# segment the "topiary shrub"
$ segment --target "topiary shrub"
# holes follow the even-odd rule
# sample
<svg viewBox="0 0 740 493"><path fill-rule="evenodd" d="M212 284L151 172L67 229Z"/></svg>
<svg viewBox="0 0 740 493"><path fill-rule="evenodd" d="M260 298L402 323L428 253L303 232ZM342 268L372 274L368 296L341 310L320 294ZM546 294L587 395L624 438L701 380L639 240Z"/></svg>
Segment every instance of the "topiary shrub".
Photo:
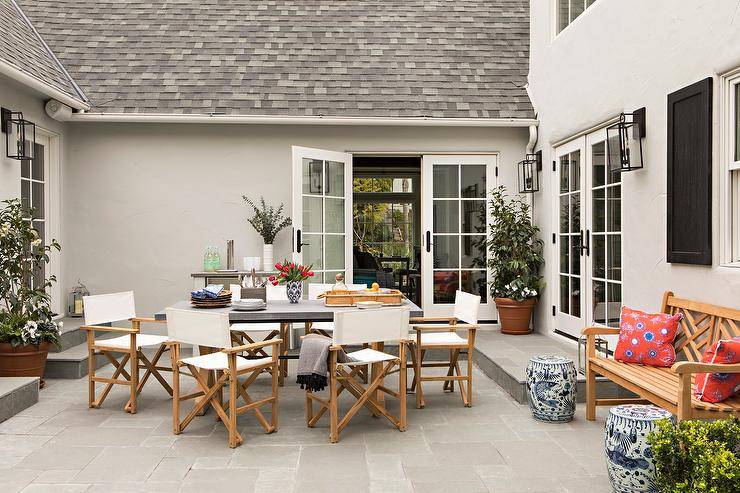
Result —
<svg viewBox="0 0 740 493"><path fill-rule="evenodd" d="M675 425L668 420L662 420L657 423L657 429L650 433L648 437L656 468L656 483L662 493L740 493L740 420L733 418L711 422L688 420Z"/></svg>

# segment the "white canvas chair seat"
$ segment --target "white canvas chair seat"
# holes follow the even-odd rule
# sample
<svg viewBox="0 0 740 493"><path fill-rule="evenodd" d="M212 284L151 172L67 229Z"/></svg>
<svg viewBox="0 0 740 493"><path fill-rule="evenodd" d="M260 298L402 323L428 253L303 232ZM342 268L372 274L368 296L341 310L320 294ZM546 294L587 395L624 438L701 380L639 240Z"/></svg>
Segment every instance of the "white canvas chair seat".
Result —
<svg viewBox="0 0 740 493"><path fill-rule="evenodd" d="M313 332L328 336L330 333L334 331L334 322L311 322L306 325L305 333L307 334ZM318 296L332 290L335 284L325 283L312 283L308 285L308 299L313 300L318 299ZM348 284L347 287L350 291L359 291L367 288L367 284Z"/></svg>
<svg viewBox="0 0 740 493"><path fill-rule="evenodd" d="M412 340L413 350L411 354L414 371L414 379L410 389L416 393L416 408L425 407L423 382L443 381L443 391L454 392L455 382L457 382L464 407L472 407L472 358L477 327L477 318L481 297L458 290L456 292L453 316L448 318L413 318L411 327L416 331L416 338ZM449 360L441 362L423 362L427 350L440 350L449 349ZM423 368L447 368L447 375L422 376ZM467 374L462 373L459 360L460 354L467 354ZM457 330L467 330L467 337L458 336ZM436 322L432 325L425 325L425 322ZM466 322L462 326L458 321ZM447 324L436 324L441 321Z"/></svg>
<svg viewBox="0 0 740 493"><path fill-rule="evenodd" d="M87 331L88 360L88 404L90 408L99 408L109 394L114 384L130 387L130 397L124 409L132 414L137 412L137 398L150 376L154 377L171 396L174 390L159 372L172 370L170 366L158 366L159 360L165 351L169 349L169 342L167 336L140 334L141 323L154 323L161 322L153 319L137 317L135 313L134 292L123 292L83 297L85 324L79 327ZM96 376L98 355L104 355L115 368L111 377ZM108 339L95 339L95 332L104 332L121 335ZM146 347L157 347L151 360L140 350ZM132 326L128 328L105 325L128 320ZM99 381L106 384L98 396L96 386ZM141 379L139 373L140 369L146 369Z"/></svg>
<svg viewBox="0 0 740 493"><path fill-rule="evenodd" d="M398 357L379 351L368 348L348 353L348 355L353 361L341 363L349 366L360 365L383 362L387 361L398 360Z"/></svg>
<svg viewBox="0 0 740 493"><path fill-rule="evenodd" d="M170 339L166 336L143 334L137 334L136 339L136 348L158 346L167 343ZM128 335L107 339L95 339L95 345L113 348L128 349L130 346L130 337Z"/></svg>
<svg viewBox="0 0 740 493"><path fill-rule="evenodd" d="M467 339L460 336L454 332L435 332L431 333L421 333L421 342L422 346L432 345L451 346L467 346L468 342Z"/></svg>
<svg viewBox="0 0 740 493"><path fill-rule="evenodd" d="M229 364L227 354L222 352L215 352L208 354L181 359L181 363L206 370L225 370L229 368ZM247 359L240 356L236 356L236 362L237 370L241 371L245 369L268 365L272 363L272 358L267 357L256 359Z"/></svg>

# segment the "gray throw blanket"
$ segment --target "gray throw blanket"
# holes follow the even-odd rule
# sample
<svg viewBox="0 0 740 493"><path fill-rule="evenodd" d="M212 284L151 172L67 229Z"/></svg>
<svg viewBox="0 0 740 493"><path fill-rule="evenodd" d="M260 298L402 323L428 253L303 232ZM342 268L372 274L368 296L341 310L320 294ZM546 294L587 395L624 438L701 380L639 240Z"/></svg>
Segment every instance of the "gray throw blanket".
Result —
<svg viewBox="0 0 740 493"><path fill-rule="evenodd" d="M297 382L301 388L314 392L323 390L327 385L329 351L332 344L332 339L319 334L312 333L305 336L302 340L298 363ZM338 355L338 362L347 362L352 360L344 351L340 351Z"/></svg>

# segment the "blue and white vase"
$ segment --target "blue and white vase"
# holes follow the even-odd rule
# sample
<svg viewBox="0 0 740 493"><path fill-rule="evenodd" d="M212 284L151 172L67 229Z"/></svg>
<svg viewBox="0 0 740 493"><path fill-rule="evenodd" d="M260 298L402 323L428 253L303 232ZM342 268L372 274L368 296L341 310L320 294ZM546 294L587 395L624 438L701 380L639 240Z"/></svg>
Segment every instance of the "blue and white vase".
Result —
<svg viewBox="0 0 740 493"><path fill-rule="evenodd" d="M576 394L576 368L574 362L570 358L554 355L541 355L531 358L526 370L529 407L534 417L539 420L551 422L567 422L572 420L575 412Z"/></svg>
<svg viewBox="0 0 740 493"><path fill-rule="evenodd" d="M286 284L286 292L288 300L292 303L298 303L302 296L302 282L298 281L288 281Z"/></svg>
<svg viewBox="0 0 740 493"><path fill-rule="evenodd" d="M656 421L662 419L673 419L672 414L664 409L650 405L627 404L610 408L605 427L605 451L608 474L614 493L658 493L655 483L655 476L656 472L652 452L647 442L647 435L656 428Z"/></svg>

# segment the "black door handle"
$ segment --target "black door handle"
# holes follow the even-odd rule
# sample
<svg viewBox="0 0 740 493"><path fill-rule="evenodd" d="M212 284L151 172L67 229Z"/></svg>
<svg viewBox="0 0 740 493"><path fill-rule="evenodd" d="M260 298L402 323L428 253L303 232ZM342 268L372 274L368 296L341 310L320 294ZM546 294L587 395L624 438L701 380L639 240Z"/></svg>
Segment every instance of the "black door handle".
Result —
<svg viewBox="0 0 740 493"><path fill-rule="evenodd" d="M430 231L427 231L426 234L426 250L427 252L431 252L431 235Z"/></svg>
<svg viewBox="0 0 740 493"><path fill-rule="evenodd" d="M301 231L299 228L296 233L296 252L301 254L301 250L303 245L301 237Z"/></svg>

